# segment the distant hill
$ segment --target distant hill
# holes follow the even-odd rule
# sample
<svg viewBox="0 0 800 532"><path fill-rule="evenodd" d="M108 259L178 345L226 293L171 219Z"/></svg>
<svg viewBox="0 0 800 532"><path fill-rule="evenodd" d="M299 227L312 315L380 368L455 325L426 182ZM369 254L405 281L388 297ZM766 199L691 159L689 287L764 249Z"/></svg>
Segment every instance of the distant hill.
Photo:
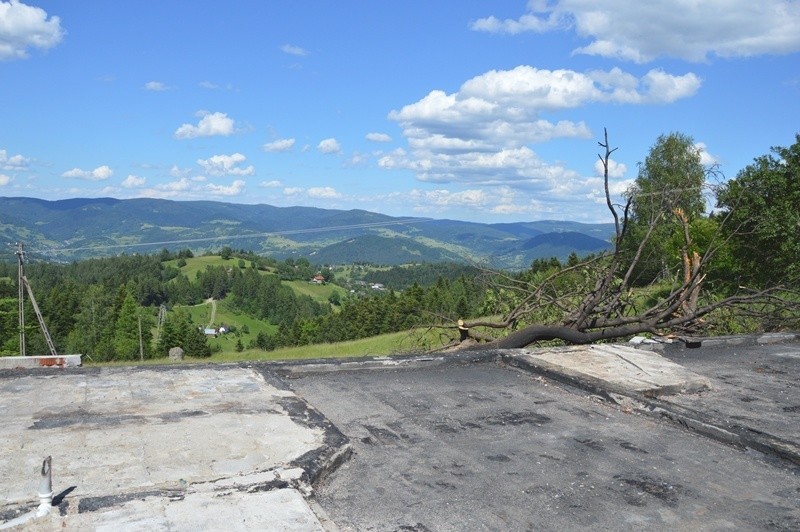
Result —
<svg viewBox="0 0 800 532"><path fill-rule="evenodd" d="M544 221L490 224L421 218L400 218L367 211L235 204L209 201L176 201L153 199L78 198L54 201L20 197L0 197L0 238L9 243L24 242L31 257L60 261L125 253L150 253L165 248L172 250L191 248L196 254L229 246L279 258L306 257L313 262L323 264L362 262L391 265L395 264L452 261L478 263L501 268L526 268L533 259L555 256L564 259L572 252L582 255L608 249L614 224L585 224L567 221ZM15 260L10 247L7 259Z"/></svg>

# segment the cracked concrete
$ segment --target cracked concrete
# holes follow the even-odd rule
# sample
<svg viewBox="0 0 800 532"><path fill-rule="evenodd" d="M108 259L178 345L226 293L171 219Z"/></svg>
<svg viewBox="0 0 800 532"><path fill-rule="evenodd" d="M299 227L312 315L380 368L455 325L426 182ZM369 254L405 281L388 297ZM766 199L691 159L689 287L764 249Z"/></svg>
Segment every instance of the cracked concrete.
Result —
<svg viewBox="0 0 800 532"><path fill-rule="evenodd" d="M307 472L294 464L318 453L329 454L330 436L312 418L314 409L292 403L293 392L270 385L259 371L239 366L173 369L107 369L45 374L39 373L0 380L0 450L4 459L0 464L0 497L5 503L0 515L15 517L35 496L39 481L36 472L44 456L52 455L55 490L69 490L60 518L70 527L82 528L90 522L102 529L105 523L118 529L152 525L158 528L187 529L200 518L193 515L199 505L206 520L228 529L261 530L277 520L258 509L265 499L276 497L293 501L286 509L294 508L284 524L287 530L305 530L317 517L306 507L306 519L297 520L296 507L304 505L301 477ZM238 510L239 519L220 508L220 489L233 507L252 508L249 512ZM259 493L264 486L284 488L283 495ZM197 491L215 481L219 489L217 494ZM335 443L346 445L343 437Z"/></svg>

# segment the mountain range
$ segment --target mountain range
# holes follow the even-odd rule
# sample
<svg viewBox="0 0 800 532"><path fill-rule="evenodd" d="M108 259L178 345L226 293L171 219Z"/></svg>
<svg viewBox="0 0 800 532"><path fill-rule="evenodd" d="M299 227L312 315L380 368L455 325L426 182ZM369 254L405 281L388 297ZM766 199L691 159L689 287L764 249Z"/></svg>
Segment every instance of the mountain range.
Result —
<svg viewBox="0 0 800 532"><path fill-rule="evenodd" d="M53 201L22 197L0 197L0 238L11 244L22 241L30 257L53 261L67 261L126 253L153 253L165 248L172 250L189 248L196 254L228 246L278 258L305 257L317 264L371 263L388 265L450 261L474 263L496 268L525 269L534 259L556 257L563 260L574 252L580 256L609 249L614 229L612 223L589 224L567 221L540 221L488 224L442 219L394 217L367 211L237 204L209 201L175 201L160 199L79 198ZM13 249L9 247L9 260L14 258Z"/></svg>

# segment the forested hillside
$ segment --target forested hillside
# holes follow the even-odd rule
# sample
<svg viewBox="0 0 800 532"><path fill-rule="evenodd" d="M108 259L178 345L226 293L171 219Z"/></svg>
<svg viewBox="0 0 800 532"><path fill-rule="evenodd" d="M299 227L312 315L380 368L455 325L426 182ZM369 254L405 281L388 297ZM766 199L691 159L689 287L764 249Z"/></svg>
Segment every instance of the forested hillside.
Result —
<svg viewBox="0 0 800 532"><path fill-rule="evenodd" d="M251 348L272 349L278 347L355 339L407 329L423 322L432 314L465 317L477 315L482 309L483 291L469 268L452 264L413 266L387 269L366 266L345 268L337 279L336 270L311 264L307 259L275 260L225 248L220 254L195 257L188 249L173 253L165 250L155 255L129 255L85 260L69 264L31 262L24 267L55 345L60 353L80 353L95 361L165 357L171 347L181 346L189 356L206 357L232 337L237 349ZM0 263L0 354L18 354L19 347L16 280L18 264ZM27 354L48 352L31 308L26 309ZM197 313L197 308L213 301L219 308L216 320L208 321L208 313Z"/></svg>
<svg viewBox="0 0 800 532"><path fill-rule="evenodd" d="M387 265L450 261L471 263L498 268L525 268L532 259L555 256L563 260L572 252L597 252L609 249L612 224L584 224L566 221L545 221L493 224L422 218L398 218L361 210L346 211L305 207L277 207L269 205L244 205L207 201L173 201L158 199L79 198L51 201L21 197L0 197L0 241L25 242L32 257L44 260L62 262L127 253L157 254L164 247L174 253L189 245L196 254L217 251L223 244L251 250L259 255L280 258L305 258L315 263L342 264L365 262ZM540 247L530 238L547 234L559 235L556 247L546 241Z"/></svg>

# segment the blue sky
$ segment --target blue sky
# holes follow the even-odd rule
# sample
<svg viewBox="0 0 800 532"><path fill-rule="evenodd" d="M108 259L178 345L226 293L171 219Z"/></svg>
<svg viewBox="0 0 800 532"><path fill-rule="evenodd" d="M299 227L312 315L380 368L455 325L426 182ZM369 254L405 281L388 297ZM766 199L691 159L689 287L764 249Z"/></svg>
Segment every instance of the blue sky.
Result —
<svg viewBox="0 0 800 532"><path fill-rule="evenodd" d="M0 0L0 195L59 199L75 197L159 198L364 209L388 214L493 222L551 219L591 222L611 221L602 194L597 142L607 127L613 153L611 187L620 195L637 175L637 165L662 133L679 132L692 136L707 163L716 163L728 179L774 146L790 146L800 129L800 2L783 0L651 1L605 0L501 1L310 2L139 0L135 2Z"/></svg>

